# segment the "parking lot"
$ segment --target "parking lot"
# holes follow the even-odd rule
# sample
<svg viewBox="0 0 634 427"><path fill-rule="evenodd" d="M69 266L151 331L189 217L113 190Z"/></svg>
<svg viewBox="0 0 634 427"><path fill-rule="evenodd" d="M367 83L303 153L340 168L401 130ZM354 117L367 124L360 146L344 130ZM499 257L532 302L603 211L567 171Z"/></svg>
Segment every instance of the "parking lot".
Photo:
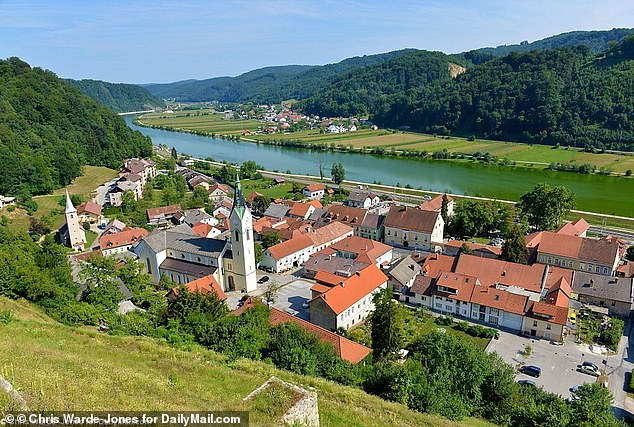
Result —
<svg viewBox="0 0 634 427"><path fill-rule="evenodd" d="M309 320L309 310L302 308L302 304L308 302L311 298L311 293L310 288L312 287L313 283L304 279L298 279L285 285L279 289L274 305L277 308L301 318L305 320Z"/></svg>
<svg viewBox="0 0 634 427"><path fill-rule="evenodd" d="M501 331L499 340L492 340L487 348L489 352L496 351L504 361L512 365L516 370L516 380L533 380L538 387L566 398L571 395L569 389L574 386L597 381L596 377L586 374L577 371L577 366L586 360L595 363L599 368L604 369L605 356L590 353L587 349L570 342L566 342L560 346L554 345L546 340L537 340L508 333ZM541 368L541 375L538 379L518 372L518 368L522 365L534 365ZM614 356L608 359L608 373L612 370L612 365L618 365L618 357ZM527 356L522 354L526 344L531 345L531 353Z"/></svg>

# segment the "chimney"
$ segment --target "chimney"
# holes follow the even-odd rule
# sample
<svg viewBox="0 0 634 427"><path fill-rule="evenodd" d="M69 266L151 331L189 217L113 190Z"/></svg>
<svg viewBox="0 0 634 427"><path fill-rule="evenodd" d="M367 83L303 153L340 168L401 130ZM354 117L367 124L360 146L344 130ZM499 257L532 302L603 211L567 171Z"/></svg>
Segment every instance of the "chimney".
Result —
<svg viewBox="0 0 634 427"><path fill-rule="evenodd" d="M503 277L507 276L506 275L506 270L504 270L501 275Z"/></svg>
<svg viewBox="0 0 634 427"><path fill-rule="evenodd" d="M360 271L356 271L355 274L360 277Z"/></svg>
<svg viewBox="0 0 634 427"><path fill-rule="evenodd" d="M345 287L345 285L344 281L340 281L339 284L340 285L343 287Z"/></svg>

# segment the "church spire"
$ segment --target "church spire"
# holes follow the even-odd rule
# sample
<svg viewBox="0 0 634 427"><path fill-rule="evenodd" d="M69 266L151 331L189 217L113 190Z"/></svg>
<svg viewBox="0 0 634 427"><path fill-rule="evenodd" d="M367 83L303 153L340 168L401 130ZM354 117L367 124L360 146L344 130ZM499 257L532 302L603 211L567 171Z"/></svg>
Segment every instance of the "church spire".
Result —
<svg viewBox="0 0 634 427"><path fill-rule="evenodd" d="M65 213L74 213L76 212L76 208L73 205L70 197L68 191L66 191L66 204Z"/></svg>
<svg viewBox="0 0 634 427"><path fill-rule="evenodd" d="M234 197L233 209L237 212L240 217L242 217L246 208L246 203L242 192L241 185L239 177L239 173L236 173L236 184L235 188Z"/></svg>

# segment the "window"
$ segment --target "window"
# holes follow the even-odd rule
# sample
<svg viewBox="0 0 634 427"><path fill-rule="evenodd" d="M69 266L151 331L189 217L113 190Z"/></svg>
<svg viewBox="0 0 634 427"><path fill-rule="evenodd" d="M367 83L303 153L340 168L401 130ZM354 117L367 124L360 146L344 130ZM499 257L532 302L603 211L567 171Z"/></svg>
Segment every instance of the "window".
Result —
<svg viewBox="0 0 634 427"><path fill-rule="evenodd" d="M149 258L150 257L146 258L147 272L147 273L151 275L152 273L151 265L150 262Z"/></svg>
<svg viewBox="0 0 634 427"><path fill-rule="evenodd" d="M585 270L585 263L581 262L579 268L581 270Z"/></svg>
<svg viewBox="0 0 634 427"><path fill-rule="evenodd" d="M537 321L534 321L533 323L533 327L537 327Z"/></svg>
<svg viewBox="0 0 634 427"><path fill-rule="evenodd" d="M551 330L551 325L549 324L546 325L546 330Z"/></svg>
<svg viewBox="0 0 634 427"><path fill-rule="evenodd" d="M559 259L557 258L554 259L554 264L557 265L559 265Z"/></svg>
<svg viewBox="0 0 634 427"><path fill-rule="evenodd" d="M552 257L548 257L547 263L550 264L552 263Z"/></svg>
<svg viewBox="0 0 634 427"><path fill-rule="evenodd" d="M235 230L235 241L238 242L239 242L239 231L237 230Z"/></svg>
<svg viewBox="0 0 634 427"><path fill-rule="evenodd" d="M574 265L572 260L570 261L569 262L569 268L573 268Z"/></svg>
<svg viewBox="0 0 634 427"><path fill-rule="evenodd" d="M588 271L589 271L591 272L593 268L593 264L588 264Z"/></svg>
<svg viewBox="0 0 634 427"><path fill-rule="evenodd" d="M605 267L603 269L603 274L608 274L608 269L609 268Z"/></svg>
<svg viewBox="0 0 634 427"><path fill-rule="evenodd" d="M540 257L540 262L543 263L545 262L545 257L546 256L542 255Z"/></svg>
<svg viewBox="0 0 634 427"><path fill-rule="evenodd" d="M596 273L600 273L601 269L601 268L600 266L596 266L595 271Z"/></svg>
<svg viewBox="0 0 634 427"><path fill-rule="evenodd" d="M184 259L185 257L185 255L183 254L181 254L181 258Z"/></svg>

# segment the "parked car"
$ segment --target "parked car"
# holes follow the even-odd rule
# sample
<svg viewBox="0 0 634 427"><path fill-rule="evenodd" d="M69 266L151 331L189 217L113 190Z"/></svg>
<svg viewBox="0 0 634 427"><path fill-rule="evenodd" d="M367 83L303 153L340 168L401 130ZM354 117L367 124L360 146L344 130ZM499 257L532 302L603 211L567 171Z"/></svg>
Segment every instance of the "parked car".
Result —
<svg viewBox="0 0 634 427"><path fill-rule="evenodd" d="M578 385L571 387L569 390L570 392L575 393L578 391L581 386L582 385Z"/></svg>
<svg viewBox="0 0 634 427"><path fill-rule="evenodd" d="M536 387L536 383L534 381L530 380L519 380L518 383L521 386L529 386Z"/></svg>
<svg viewBox="0 0 634 427"><path fill-rule="evenodd" d="M263 276L258 280L258 284L262 284L267 282L268 280L269 282L269 276Z"/></svg>
<svg viewBox="0 0 634 427"><path fill-rule="evenodd" d="M600 376L600 370L595 366L597 365L581 365L579 369L580 372L591 375L596 377Z"/></svg>
<svg viewBox="0 0 634 427"><path fill-rule="evenodd" d="M537 378L540 377L541 373L541 368L533 365L526 365L528 366L523 366L519 369L521 373Z"/></svg>
<svg viewBox="0 0 634 427"><path fill-rule="evenodd" d="M584 361L582 364L582 366L589 366L598 371L599 369L598 365L597 365L592 362L588 361Z"/></svg>

